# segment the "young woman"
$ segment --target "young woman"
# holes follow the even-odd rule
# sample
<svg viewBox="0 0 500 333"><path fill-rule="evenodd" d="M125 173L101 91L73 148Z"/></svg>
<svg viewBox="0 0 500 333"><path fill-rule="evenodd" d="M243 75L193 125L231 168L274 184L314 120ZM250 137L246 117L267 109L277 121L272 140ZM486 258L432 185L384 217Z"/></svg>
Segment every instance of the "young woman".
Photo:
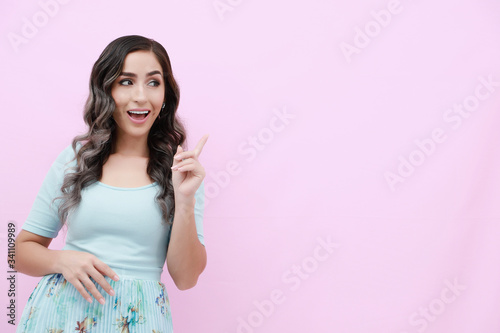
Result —
<svg viewBox="0 0 500 333"><path fill-rule="evenodd" d="M166 50L157 41L134 35L117 38L106 47L93 67L90 80L90 91L84 112L88 133L74 137L71 145L61 152L49 170L26 221L16 239L15 267L18 272L33 276L43 276L29 298L17 327L17 332L149 332L173 332L169 300L164 285L160 280L165 261L175 285L182 290L194 287L206 264L206 254L203 235L204 183L205 172L198 158L209 135L202 136L194 150L184 150L186 136L184 127L176 116L179 99L179 91ZM64 224L67 228L66 242L62 250L49 250L48 246Z"/></svg>

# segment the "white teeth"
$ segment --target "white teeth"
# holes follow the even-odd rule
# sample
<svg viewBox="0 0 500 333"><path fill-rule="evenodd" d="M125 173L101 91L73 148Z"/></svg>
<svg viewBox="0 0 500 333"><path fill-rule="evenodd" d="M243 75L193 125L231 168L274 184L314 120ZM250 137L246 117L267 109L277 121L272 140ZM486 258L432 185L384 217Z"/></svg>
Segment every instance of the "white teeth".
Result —
<svg viewBox="0 0 500 333"><path fill-rule="evenodd" d="M150 112L148 111L128 111L129 113L140 114L146 114Z"/></svg>

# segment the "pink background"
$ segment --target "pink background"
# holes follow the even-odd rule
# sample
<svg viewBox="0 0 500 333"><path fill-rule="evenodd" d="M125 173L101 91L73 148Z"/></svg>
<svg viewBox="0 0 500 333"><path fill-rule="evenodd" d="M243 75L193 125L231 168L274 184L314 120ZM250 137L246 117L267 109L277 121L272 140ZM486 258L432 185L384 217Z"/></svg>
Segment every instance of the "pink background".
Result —
<svg viewBox="0 0 500 333"><path fill-rule="evenodd" d="M425 332L500 332L500 153L500 39L500 2L495 0L429 1L245 1L241 0L137 1L27 1L3 0L0 20L2 133L1 194L1 253L6 257L7 221L16 221L18 234L51 163L75 135L83 133L82 107L88 94L88 81L91 67L105 46L120 35L139 34L156 39L166 47L182 92L179 113L187 125L190 150L205 133L211 134L199 159L206 169L206 206L204 224L209 264L194 289L178 292L165 269L162 280L167 285L176 332L237 333L298 332L408 333ZM39 278L18 273L16 292L16 322ZM15 331L7 322L7 266L2 260L2 333ZM49 247L58 250L65 244L59 236ZM17 46L8 39L15 35L26 40ZM389 172L396 181L392 187L385 177ZM25 27L37 23L37 32ZM225 8L224 12L217 11L213 3Z"/></svg>

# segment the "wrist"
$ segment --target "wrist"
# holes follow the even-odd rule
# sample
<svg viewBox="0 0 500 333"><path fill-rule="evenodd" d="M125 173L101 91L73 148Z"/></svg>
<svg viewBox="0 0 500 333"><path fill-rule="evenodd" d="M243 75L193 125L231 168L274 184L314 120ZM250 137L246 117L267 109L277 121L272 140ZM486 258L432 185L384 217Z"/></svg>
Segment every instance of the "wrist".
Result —
<svg viewBox="0 0 500 333"><path fill-rule="evenodd" d="M194 216L194 203L192 204L184 202L176 202L174 218L176 220L180 219L183 220L190 220L190 216Z"/></svg>
<svg viewBox="0 0 500 333"><path fill-rule="evenodd" d="M61 250L51 250L49 249L51 256L50 264L51 262L50 270L55 273L61 273L60 265L59 261L60 261L59 257L60 259Z"/></svg>
<svg viewBox="0 0 500 333"><path fill-rule="evenodd" d="M177 197L175 200L175 204L176 210L178 207L181 211L182 210L194 209L195 204L196 200L195 200L194 196L192 197L183 198L181 197Z"/></svg>

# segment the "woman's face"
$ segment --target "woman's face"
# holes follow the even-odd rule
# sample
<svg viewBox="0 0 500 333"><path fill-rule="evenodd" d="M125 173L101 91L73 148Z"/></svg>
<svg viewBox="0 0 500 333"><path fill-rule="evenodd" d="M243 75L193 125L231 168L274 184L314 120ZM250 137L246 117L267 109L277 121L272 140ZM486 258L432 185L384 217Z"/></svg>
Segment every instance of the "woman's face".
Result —
<svg viewBox="0 0 500 333"><path fill-rule="evenodd" d="M148 133L161 110L164 99L164 84L162 68L155 55L149 51L136 51L128 54L125 59L122 71L113 84L111 90L111 95L115 102L116 106L113 116L117 126L117 138L123 138L123 136L128 136L138 138L147 137Z"/></svg>

